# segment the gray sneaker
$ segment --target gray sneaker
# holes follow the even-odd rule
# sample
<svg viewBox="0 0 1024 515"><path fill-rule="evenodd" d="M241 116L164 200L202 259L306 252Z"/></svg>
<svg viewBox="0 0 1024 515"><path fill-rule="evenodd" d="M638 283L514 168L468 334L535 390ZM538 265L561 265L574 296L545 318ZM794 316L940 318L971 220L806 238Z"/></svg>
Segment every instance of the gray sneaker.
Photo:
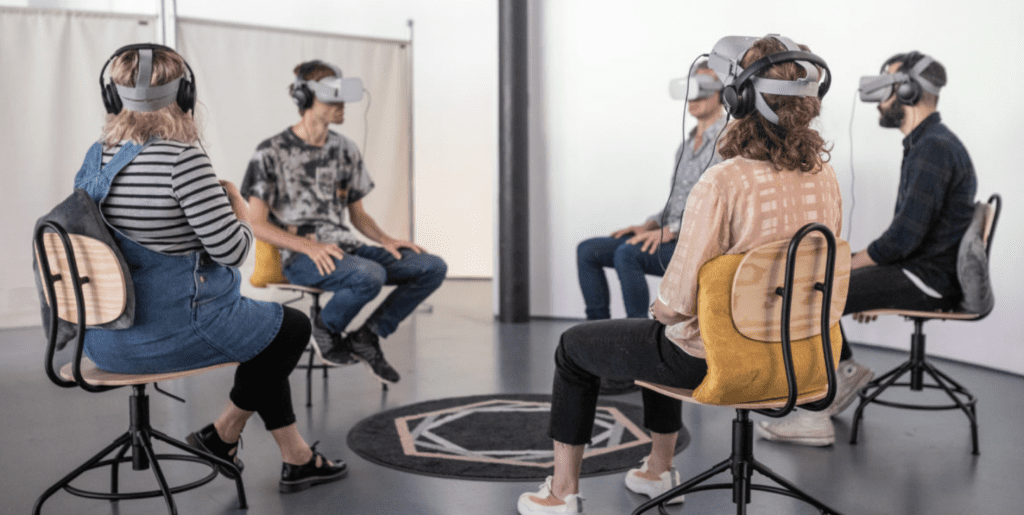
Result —
<svg viewBox="0 0 1024 515"><path fill-rule="evenodd" d="M344 340L350 347L353 355L368 365L374 374L383 381L397 383L400 378L398 372L393 369L385 359L380 347L379 337L365 325L357 331L348 335Z"/></svg>
<svg viewBox="0 0 1024 515"><path fill-rule="evenodd" d="M832 404L823 412L830 416L834 416L845 410L857 397L857 393L874 378L874 372L869 368L858 363L851 358L840 362L836 371L837 379L837 386L836 395Z"/></svg>
<svg viewBox="0 0 1024 515"><path fill-rule="evenodd" d="M762 437L768 440L810 446L828 446L833 444L835 440L834 426L829 416L822 412L811 412L799 410L781 419L769 421L760 421L754 426L757 433Z"/></svg>
<svg viewBox="0 0 1024 515"><path fill-rule="evenodd" d="M319 315L312 325L313 348L320 360L327 365L336 366L356 363L357 361L351 352L347 339L343 339L340 334L331 332L325 325Z"/></svg>

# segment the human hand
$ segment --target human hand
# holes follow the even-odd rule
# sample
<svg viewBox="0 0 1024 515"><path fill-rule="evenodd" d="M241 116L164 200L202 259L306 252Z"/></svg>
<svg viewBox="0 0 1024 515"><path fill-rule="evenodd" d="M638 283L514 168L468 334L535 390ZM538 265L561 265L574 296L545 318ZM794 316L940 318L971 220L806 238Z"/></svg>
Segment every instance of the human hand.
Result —
<svg viewBox="0 0 1024 515"><path fill-rule="evenodd" d="M344 251L335 245L320 242L313 239L307 239L301 252L306 255L313 261L321 275L327 275L333 272L336 267L333 259L340 260L344 258Z"/></svg>
<svg viewBox="0 0 1024 515"><path fill-rule="evenodd" d="M628 240L627 244L640 245L642 252L646 252L650 254L654 254L659 244L675 240L675 235L667 228L661 228L648 231L642 231Z"/></svg>
<svg viewBox="0 0 1024 515"><path fill-rule="evenodd" d="M860 323L867 323L872 322L877 319L877 315L874 315L861 312L863 313L854 313L851 315L854 320Z"/></svg>
<svg viewBox="0 0 1024 515"><path fill-rule="evenodd" d="M643 226L634 225L613 232L610 236L613 238L619 238L628 234L639 234L645 230Z"/></svg>
<svg viewBox="0 0 1024 515"><path fill-rule="evenodd" d="M411 242L403 240L393 239L389 239L381 243L381 246L397 259L401 259L401 254L399 249L404 248L408 248L419 254L423 252L423 249Z"/></svg>

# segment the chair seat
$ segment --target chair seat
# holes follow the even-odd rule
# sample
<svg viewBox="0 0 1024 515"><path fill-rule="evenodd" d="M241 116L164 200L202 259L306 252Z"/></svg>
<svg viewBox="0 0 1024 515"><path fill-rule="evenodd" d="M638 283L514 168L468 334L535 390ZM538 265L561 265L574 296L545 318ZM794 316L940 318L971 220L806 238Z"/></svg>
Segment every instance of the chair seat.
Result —
<svg viewBox="0 0 1024 515"><path fill-rule="evenodd" d="M225 363L202 368L176 372L145 374L121 374L110 372L100 369L88 358L83 357L81 364L82 377L90 384L100 386L129 386L153 383L171 380L190 376L225 367L239 365L235 362ZM72 372L72 364L68 363L61 368L60 373L62 378L69 381L75 381Z"/></svg>
<svg viewBox="0 0 1024 515"><path fill-rule="evenodd" d="M694 399L693 394L694 390L667 386L638 380L634 382L640 386L673 398L696 404L705 404ZM786 405L788 399L775 400L752 403L746 403L726 406L738 409L748 409L752 410L780 408ZM815 394L800 396L797 400L797 405L817 401L823 399L827 396L827 391Z"/></svg>
<svg viewBox="0 0 1024 515"><path fill-rule="evenodd" d="M925 311L897 309L879 309L864 312L861 314L870 315L897 315L912 318L937 319L950 320L973 320L981 318L983 315L977 313L973 313L958 311Z"/></svg>
<svg viewBox="0 0 1024 515"><path fill-rule="evenodd" d="M318 289L319 288L305 286L288 283L269 283L265 286L288 291L294 291L310 293L324 293L324 290Z"/></svg>

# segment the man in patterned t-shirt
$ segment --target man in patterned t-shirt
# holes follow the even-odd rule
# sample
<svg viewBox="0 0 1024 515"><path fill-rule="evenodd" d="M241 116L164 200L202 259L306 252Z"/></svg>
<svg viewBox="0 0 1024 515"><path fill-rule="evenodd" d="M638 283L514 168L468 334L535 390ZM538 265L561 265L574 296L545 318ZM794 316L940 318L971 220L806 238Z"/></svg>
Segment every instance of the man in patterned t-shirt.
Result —
<svg viewBox="0 0 1024 515"><path fill-rule="evenodd" d="M241 191L249 202L251 223L256 237L280 248L286 276L291 283L324 289L334 293L313 325L314 345L324 362L343 365L361 359L383 380L397 383L399 375L384 358L378 339L387 337L421 302L441 285L447 269L445 262L410 242L387 235L366 211L361 201L374 187L358 148L349 138L328 129L329 124L343 124L345 102L361 100L362 88L359 79L342 79L340 69L318 60L297 65L290 91L301 116L299 122L259 144L249 164ZM398 286L357 330L344 332L363 306L375 298L385 284ZM345 222L346 210L352 226L379 246L363 244Z"/></svg>

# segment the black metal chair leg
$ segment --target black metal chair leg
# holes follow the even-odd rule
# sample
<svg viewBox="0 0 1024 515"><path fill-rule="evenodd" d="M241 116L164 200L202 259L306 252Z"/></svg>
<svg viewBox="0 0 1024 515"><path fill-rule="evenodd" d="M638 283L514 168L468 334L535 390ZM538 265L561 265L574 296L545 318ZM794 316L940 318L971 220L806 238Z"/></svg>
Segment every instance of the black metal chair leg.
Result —
<svg viewBox="0 0 1024 515"><path fill-rule="evenodd" d="M119 451L115 456L111 465L111 493L116 494L119 490L119 465L127 451L132 446L130 441L122 445L121 449Z"/></svg>
<svg viewBox="0 0 1024 515"><path fill-rule="evenodd" d="M870 382L858 393L860 400L855 411L852 427L850 444L856 444L864 408L899 379L903 375L910 371L913 365L911 361L907 361L883 376ZM868 389L876 388L873 392L867 395ZM885 378L884 384L880 381Z"/></svg>
<svg viewBox="0 0 1024 515"><path fill-rule="evenodd" d="M762 463L754 459L752 462L752 467L761 474L784 487L786 491L776 491L779 493L800 499L814 506L818 509L826 513L833 515L842 515L841 513L829 507L802 490L792 483L777 474Z"/></svg>
<svg viewBox="0 0 1024 515"><path fill-rule="evenodd" d="M172 493L153 450L148 431L144 429L140 431L139 437L142 441L142 447L149 461L157 481L159 488L162 493L170 515L177 515L177 510L174 502Z"/></svg>
<svg viewBox="0 0 1024 515"><path fill-rule="evenodd" d="M234 463L229 462L207 452L189 446L155 429L151 429L150 432L152 437L157 439L180 450L213 462L222 466L226 466L235 467ZM243 480L240 471L234 480L238 495L239 509L248 509Z"/></svg>
<svg viewBox="0 0 1024 515"><path fill-rule="evenodd" d="M975 409L977 400L972 394L939 370L926 361L922 365L936 383L956 404L965 414L968 418L971 429L972 437L972 454L979 455L978 442L978 427ZM961 400L958 394L964 395L968 398L969 402L965 403ZM953 388L946 384L947 381L953 385Z"/></svg>
<svg viewBox="0 0 1024 515"><path fill-rule="evenodd" d="M716 475L729 469L732 465L732 458L723 461L706 471L685 482L665 493L646 502L633 511L631 515L640 515L655 506L659 506L660 513L665 513L661 506L664 502L676 497L687 491L694 491L693 488Z"/></svg>
<svg viewBox="0 0 1024 515"><path fill-rule="evenodd" d="M119 446L126 444L130 445L131 437L130 432L125 432L112 443L91 458L45 491L36 501L33 511L33 515L39 515L43 504L46 500L59 490L70 484L76 478L86 471L91 469L107 455Z"/></svg>

